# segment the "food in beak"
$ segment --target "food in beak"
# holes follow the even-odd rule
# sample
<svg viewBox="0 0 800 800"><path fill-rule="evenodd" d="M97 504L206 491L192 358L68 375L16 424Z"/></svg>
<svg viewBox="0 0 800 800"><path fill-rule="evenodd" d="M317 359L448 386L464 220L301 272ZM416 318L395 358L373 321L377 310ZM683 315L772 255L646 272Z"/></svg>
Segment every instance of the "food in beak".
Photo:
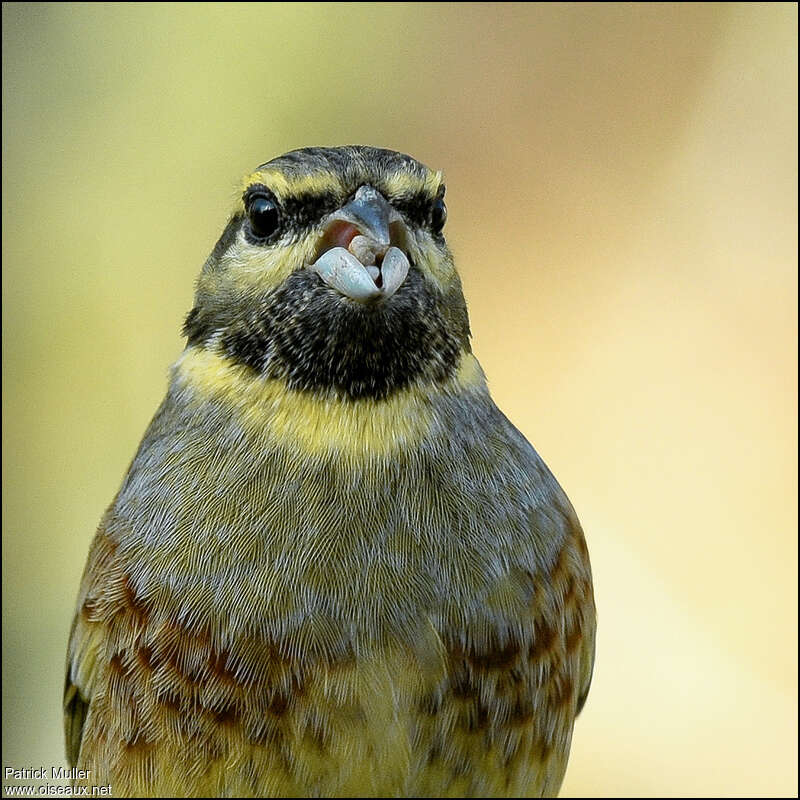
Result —
<svg viewBox="0 0 800 800"><path fill-rule="evenodd" d="M351 202L329 215L324 223L321 244L328 247L308 268L316 272L324 282L351 299L365 301L389 297L397 291L406 278L410 265L406 253L392 244L392 240L399 244L403 241L406 231L402 217L373 186L363 185L356 192Z"/></svg>
<svg viewBox="0 0 800 800"><path fill-rule="evenodd" d="M392 246L385 250L381 264L377 265L377 258L380 254L380 250L370 247L368 237L355 236L349 250L342 247L334 247L324 252L309 268L319 274L324 282L352 299L363 301L392 296L405 280L410 266L406 254L397 247ZM353 242L360 239L365 241L355 243L355 250L369 263L365 264L353 251L354 247Z"/></svg>

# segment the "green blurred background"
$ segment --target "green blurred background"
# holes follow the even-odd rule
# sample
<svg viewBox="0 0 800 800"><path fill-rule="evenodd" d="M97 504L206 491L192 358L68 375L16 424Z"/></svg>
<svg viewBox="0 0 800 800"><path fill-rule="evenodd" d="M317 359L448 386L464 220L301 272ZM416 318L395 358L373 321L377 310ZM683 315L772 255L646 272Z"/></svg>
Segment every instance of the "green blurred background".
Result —
<svg viewBox="0 0 800 800"><path fill-rule="evenodd" d="M576 730L564 795L789 795L797 793L797 5L491 5L474 4L56 5L3 4L3 766L64 764L60 706L67 632L90 538L164 392L168 366L181 351L181 319L191 305L193 281L222 228L242 174L285 150L313 144L370 144L406 151L448 175L448 236L463 277L477 351L498 404L534 443L572 498L585 527L593 561L600 626L594 687Z"/></svg>

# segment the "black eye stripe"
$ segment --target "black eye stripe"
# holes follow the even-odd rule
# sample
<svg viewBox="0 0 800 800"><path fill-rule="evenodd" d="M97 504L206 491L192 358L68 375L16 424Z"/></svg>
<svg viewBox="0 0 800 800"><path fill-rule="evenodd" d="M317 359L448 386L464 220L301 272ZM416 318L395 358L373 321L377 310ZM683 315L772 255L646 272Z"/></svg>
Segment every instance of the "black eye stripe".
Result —
<svg viewBox="0 0 800 800"><path fill-rule="evenodd" d="M338 208L343 200L333 192L311 193L289 196L279 200L264 184L254 184L247 189L243 196L243 200L245 207L248 212L254 199L264 195L273 199L281 211L284 222L284 229L288 231L301 232L319 223L322 218Z"/></svg>
<svg viewBox="0 0 800 800"><path fill-rule="evenodd" d="M289 196L278 200L266 185L256 184L248 187L243 197L245 208L249 210L249 205L255 197L266 195L274 199L280 210L282 219L281 234L302 234L320 223L323 218L345 204L348 198L333 191L308 193ZM422 190L392 197L387 191L386 198L406 219L410 224L420 227L431 227L435 214L434 207L444 194L443 187L432 197L429 192Z"/></svg>
<svg viewBox="0 0 800 800"><path fill-rule="evenodd" d="M284 207L287 218L291 221L292 226L301 230L318 224L324 216L336 210L342 204L342 199L333 192L324 192L322 193L305 194L289 197L284 200Z"/></svg>
<svg viewBox="0 0 800 800"><path fill-rule="evenodd" d="M425 225L428 221L433 200L429 194L425 192L420 192L409 195L406 195L390 199L393 206L409 220L413 224L420 226Z"/></svg>
<svg viewBox="0 0 800 800"><path fill-rule="evenodd" d="M445 186L441 186L436 195L432 197L428 192L422 191L389 199L393 206L404 215L409 222L420 227L431 227L434 233L439 234L444 224L442 218L446 218L446 211L443 200L445 191ZM444 215L440 212L444 208Z"/></svg>

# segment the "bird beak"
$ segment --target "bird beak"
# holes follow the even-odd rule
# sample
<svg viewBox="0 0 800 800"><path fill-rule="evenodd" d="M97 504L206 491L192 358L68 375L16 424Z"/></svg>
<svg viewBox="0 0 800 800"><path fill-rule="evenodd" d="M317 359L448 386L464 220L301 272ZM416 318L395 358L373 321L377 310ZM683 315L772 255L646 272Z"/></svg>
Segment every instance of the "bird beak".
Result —
<svg viewBox="0 0 800 800"><path fill-rule="evenodd" d="M396 244L404 244L408 232L401 216L376 189L365 184L359 188L351 202L329 215L323 222L319 254L315 262L306 266L318 274L324 282L351 299L364 302L389 297L395 293L405 280L410 265L406 252Z"/></svg>

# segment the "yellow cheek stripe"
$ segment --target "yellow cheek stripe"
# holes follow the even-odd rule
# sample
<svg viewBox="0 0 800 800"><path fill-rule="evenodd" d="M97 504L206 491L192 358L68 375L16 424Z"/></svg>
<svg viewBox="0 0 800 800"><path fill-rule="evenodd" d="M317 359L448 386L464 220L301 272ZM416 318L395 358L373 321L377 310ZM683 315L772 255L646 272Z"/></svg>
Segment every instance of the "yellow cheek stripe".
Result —
<svg viewBox="0 0 800 800"><path fill-rule="evenodd" d="M423 230L417 230L414 235L409 245L409 254L413 261L423 274L431 278L441 291L445 292L454 279L456 272L452 257L449 252L439 247L428 232Z"/></svg>
<svg viewBox="0 0 800 800"><path fill-rule="evenodd" d="M219 270L202 272L197 287L209 294L214 294L223 286L232 286L239 294L248 295L264 292L277 287L294 271L300 269L315 260L319 243L318 236L311 234L298 241L282 246L262 247L250 244L240 230L235 240L221 258ZM408 237L407 246L410 257L424 275L428 276L441 291L445 292L454 279L456 271L450 254L438 247L427 231L417 230Z"/></svg>
<svg viewBox="0 0 800 800"><path fill-rule="evenodd" d="M317 247L317 236L310 235L299 241L282 246L260 247L249 243L240 231L236 239L225 253L220 262L224 274L229 276L229 280L238 291L245 294L267 290L277 287L294 271L314 261Z"/></svg>
<svg viewBox="0 0 800 800"><path fill-rule="evenodd" d="M469 353L463 353L459 368L444 386L434 388L429 384L415 384L381 401L366 399L347 402L310 393L290 390L282 380L267 379L215 352L189 347L174 366L174 378L180 387L190 391L198 404L213 400L229 409L245 429L278 444L314 454L333 453L354 457L374 457L405 449L424 440L434 420L435 398L438 393L457 394L471 387L485 386L483 373L475 357Z"/></svg>

